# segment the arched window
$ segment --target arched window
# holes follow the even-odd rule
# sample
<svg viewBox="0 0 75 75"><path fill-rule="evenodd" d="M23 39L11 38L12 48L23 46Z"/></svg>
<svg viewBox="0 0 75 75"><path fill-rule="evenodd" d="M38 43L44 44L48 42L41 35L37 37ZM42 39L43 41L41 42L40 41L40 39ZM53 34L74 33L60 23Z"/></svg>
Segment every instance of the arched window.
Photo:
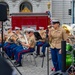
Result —
<svg viewBox="0 0 75 75"><path fill-rule="evenodd" d="M0 4L2 4L6 5L7 9L7 15L9 15L9 7L7 3L5 2L0 2Z"/></svg>
<svg viewBox="0 0 75 75"><path fill-rule="evenodd" d="M20 12L32 12L32 4L30 2L24 1L26 2L21 3L20 8Z"/></svg>

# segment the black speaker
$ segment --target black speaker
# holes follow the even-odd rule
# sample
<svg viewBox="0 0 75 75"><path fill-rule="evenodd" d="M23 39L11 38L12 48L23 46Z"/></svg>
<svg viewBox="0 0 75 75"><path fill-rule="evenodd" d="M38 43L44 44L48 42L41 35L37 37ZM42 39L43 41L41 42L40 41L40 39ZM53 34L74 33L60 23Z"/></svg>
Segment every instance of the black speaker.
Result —
<svg viewBox="0 0 75 75"><path fill-rule="evenodd" d="M7 19L7 9L6 5L2 4L0 4L0 21L6 21Z"/></svg>
<svg viewBox="0 0 75 75"><path fill-rule="evenodd" d="M61 45L62 55L62 72L66 72L66 41L61 41Z"/></svg>

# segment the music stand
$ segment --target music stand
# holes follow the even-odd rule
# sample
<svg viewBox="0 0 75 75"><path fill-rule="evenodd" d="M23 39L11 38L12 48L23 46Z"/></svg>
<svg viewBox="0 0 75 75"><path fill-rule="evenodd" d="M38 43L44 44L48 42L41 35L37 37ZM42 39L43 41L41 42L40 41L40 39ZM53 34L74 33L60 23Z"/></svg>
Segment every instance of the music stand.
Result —
<svg viewBox="0 0 75 75"><path fill-rule="evenodd" d="M40 32L34 32L34 34L36 38L37 41L42 39L42 38L39 33Z"/></svg>

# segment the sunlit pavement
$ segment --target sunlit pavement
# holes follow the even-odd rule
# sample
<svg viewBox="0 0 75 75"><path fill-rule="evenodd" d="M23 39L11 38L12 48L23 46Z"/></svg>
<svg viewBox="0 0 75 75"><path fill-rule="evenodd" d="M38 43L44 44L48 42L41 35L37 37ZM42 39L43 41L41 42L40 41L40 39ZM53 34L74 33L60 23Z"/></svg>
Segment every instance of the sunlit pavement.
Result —
<svg viewBox="0 0 75 75"><path fill-rule="evenodd" d="M47 67L47 54L46 57L44 57L43 67L42 66L42 60L43 58L39 57L39 55L36 59L36 62L37 66L35 65L32 55L30 59L30 56L24 56L22 60L22 67L17 67L17 68L22 74L23 75L48 75L48 74L47 70L48 72ZM53 67L52 64L51 59L49 62L49 75L52 73L51 68ZM14 68L16 70L17 74L18 75L20 75L16 69ZM50 56L49 55L49 57L50 57Z"/></svg>

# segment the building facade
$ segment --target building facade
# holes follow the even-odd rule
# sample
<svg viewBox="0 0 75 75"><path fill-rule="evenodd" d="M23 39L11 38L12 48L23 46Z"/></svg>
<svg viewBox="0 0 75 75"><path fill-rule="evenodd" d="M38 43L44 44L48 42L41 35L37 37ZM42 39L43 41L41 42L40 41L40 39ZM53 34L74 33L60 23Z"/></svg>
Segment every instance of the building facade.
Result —
<svg viewBox="0 0 75 75"><path fill-rule="evenodd" d="M13 13L26 12L32 12L36 13L41 12L46 12L48 10L47 3L50 1L48 0L0 0L0 2L4 2L8 5L9 9L9 12L10 14Z"/></svg>
<svg viewBox="0 0 75 75"><path fill-rule="evenodd" d="M7 9L8 14L16 13L23 12L27 13L28 12L37 13L41 13L45 12L49 10L51 13L51 17L55 19L59 19L61 23L71 24L72 22L72 12L70 16L69 12L71 11L72 7L72 0L0 0L0 3L4 3L7 4L8 10ZM49 1L51 5L50 4L50 9L48 9L48 3Z"/></svg>
<svg viewBox="0 0 75 75"><path fill-rule="evenodd" d="M72 18L72 8L73 10L72 4L72 0L51 0L52 8L52 17L54 18L58 18L59 19L61 23L70 24L71 24L73 19ZM75 8L75 1L74 3L74 10ZM74 11L75 13L75 10ZM75 19L75 16L74 17ZM75 20L74 21L75 23Z"/></svg>
<svg viewBox="0 0 75 75"><path fill-rule="evenodd" d="M8 16L10 17L10 14L15 13L21 13L22 12L27 13L31 12L32 13L46 13L44 12L48 11L48 6L47 5L49 1L50 3L50 0L0 0L0 4L5 4L7 7L7 12ZM10 24L11 26L11 18L8 19L10 20L5 22L4 23L5 27L9 26Z"/></svg>

